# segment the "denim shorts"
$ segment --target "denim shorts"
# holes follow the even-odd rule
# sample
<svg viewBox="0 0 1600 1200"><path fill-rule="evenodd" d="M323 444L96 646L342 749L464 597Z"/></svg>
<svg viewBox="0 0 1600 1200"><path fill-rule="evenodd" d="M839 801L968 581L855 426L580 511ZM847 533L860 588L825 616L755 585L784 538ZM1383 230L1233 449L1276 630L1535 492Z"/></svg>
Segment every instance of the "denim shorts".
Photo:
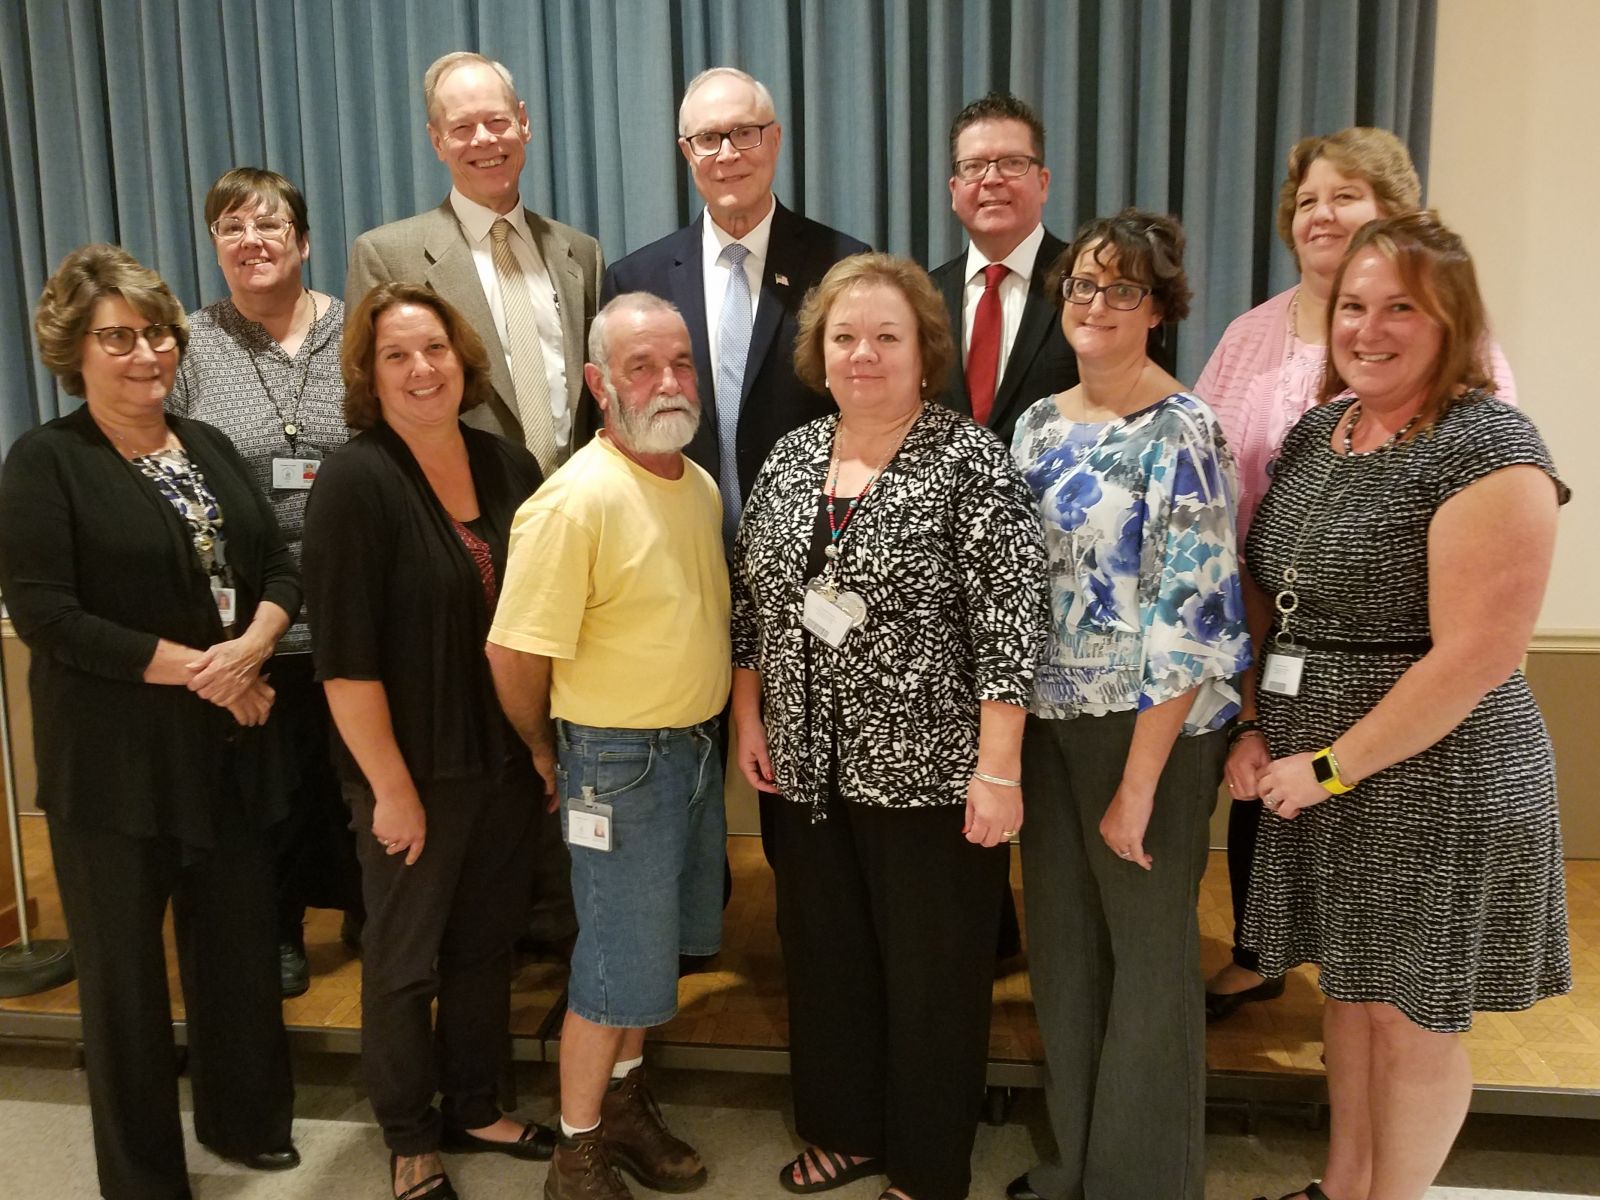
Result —
<svg viewBox="0 0 1600 1200"><path fill-rule="evenodd" d="M571 961L568 1008L579 1016L604 1026L638 1028L661 1024L676 1015L679 955L707 956L720 949L726 840L722 765L714 720L685 729L602 729L557 720L557 788L561 798L562 830L572 858L572 892L580 930ZM585 788L592 788L593 801L611 808L611 850L603 851L571 844L569 819L572 809L583 809Z"/></svg>

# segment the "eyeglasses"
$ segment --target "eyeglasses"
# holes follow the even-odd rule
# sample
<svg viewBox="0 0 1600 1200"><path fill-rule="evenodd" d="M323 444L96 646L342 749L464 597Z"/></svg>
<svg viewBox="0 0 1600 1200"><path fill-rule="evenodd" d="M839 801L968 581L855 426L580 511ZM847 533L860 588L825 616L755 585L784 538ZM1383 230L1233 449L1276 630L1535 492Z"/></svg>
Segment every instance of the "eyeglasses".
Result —
<svg viewBox="0 0 1600 1200"><path fill-rule="evenodd" d="M1091 305L1098 294L1103 293L1108 307L1115 310L1130 311L1137 309L1151 292L1152 288L1121 282L1105 285L1098 285L1092 280L1081 277L1069 276L1062 281L1062 295L1066 301L1079 305Z"/></svg>
<svg viewBox="0 0 1600 1200"><path fill-rule="evenodd" d="M770 121L765 123L741 125L728 130L703 130L682 138L697 157L708 157L720 153L725 139L735 151L746 151L754 149L762 144L764 130L776 122Z"/></svg>
<svg viewBox="0 0 1600 1200"><path fill-rule="evenodd" d="M251 228L261 240L283 240L293 227L292 222L284 217L269 215L250 220L234 217L221 217L208 228L219 242L236 242L242 240Z"/></svg>
<svg viewBox="0 0 1600 1200"><path fill-rule="evenodd" d="M1021 178L1035 165L1042 165L1042 160L1029 155L1011 155L994 159L968 158L956 160L953 165L954 173L960 181L970 183L979 182L986 176L991 165L997 167L1003 178Z"/></svg>
<svg viewBox="0 0 1600 1200"><path fill-rule="evenodd" d="M90 329L86 332L95 336L102 350L109 355L117 357L125 356L132 352L141 337L152 352L161 353L173 350L178 342L178 329L176 325L165 323L153 323L139 329L123 326L113 326Z"/></svg>
<svg viewBox="0 0 1600 1200"><path fill-rule="evenodd" d="M450 127L446 132L447 138L460 143L470 143L476 138L480 128L485 130L493 137L498 138L503 137L511 131L516 122L511 115L499 115L476 122L462 122Z"/></svg>

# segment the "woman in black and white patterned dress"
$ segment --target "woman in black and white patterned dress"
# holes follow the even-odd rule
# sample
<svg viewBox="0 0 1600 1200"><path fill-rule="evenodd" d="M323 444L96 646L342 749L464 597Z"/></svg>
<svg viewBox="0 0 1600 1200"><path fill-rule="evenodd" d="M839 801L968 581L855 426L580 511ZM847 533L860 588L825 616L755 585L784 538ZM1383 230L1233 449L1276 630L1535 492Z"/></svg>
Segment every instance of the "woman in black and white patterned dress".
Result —
<svg viewBox="0 0 1600 1200"><path fill-rule="evenodd" d="M1259 722L1271 755L1251 787L1265 806L1243 934L1270 978L1306 961L1319 964L1333 1129L1324 1178L1289 1195L1314 1200L1421 1198L1444 1160L1471 1099L1471 1069L1461 1037L1476 1011L1515 1011L1571 988L1560 839L1551 744L1520 669L1552 561L1557 509L1568 494L1530 420L1490 394L1491 377L1480 357L1486 323L1470 259L1459 238L1427 213L1371 222L1356 235L1334 282L1324 397L1356 394L1312 410L1290 433L1247 544L1247 566L1277 616L1260 650Z"/></svg>
<svg viewBox="0 0 1600 1200"><path fill-rule="evenodd" d="M733 575L734 697L738 764L755 788L780 795L772 854L787 978L796 1126L809 1147L778 1175L790 1192L821 1192L866 1175L888 1175L890 1197L959 1200L965 1196L984 1075L998 921L1009 867L1005 843L1021 825L1020 741L1035 659L1047 629L1041 536L1030 495L1002 443L991 432L935 403L954 352L942 300L923 270L906 260L866 253L838 263L809 297L800 316L795 363L801 380L834 396L841 413L803 426L778 443L754 486L737 536Z"/></svg>

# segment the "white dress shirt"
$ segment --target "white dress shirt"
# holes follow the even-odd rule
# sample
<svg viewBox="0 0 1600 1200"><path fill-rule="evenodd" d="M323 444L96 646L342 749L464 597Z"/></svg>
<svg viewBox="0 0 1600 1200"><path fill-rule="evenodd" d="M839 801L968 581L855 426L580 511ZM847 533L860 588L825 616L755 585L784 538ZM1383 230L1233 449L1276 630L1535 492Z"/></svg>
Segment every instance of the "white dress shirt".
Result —
<svg viewBox="0 0 1600 1200"><path fill-rule="evenodd" d="M748 254L742 265L747 277L752 307L752 328L759 299L770 242L772 223L776 208L775 198L766 215L744 236L736 239L716 224L708 210L704 212L702 224L702 256L706 324L711 363L711 381L701 381L701 389L713 389L719 368L719 326L730 270L728 264L719 260L725 248L736 241L747 249Z"/></svg>
<svg viewBox="0 0 1600 1200"><path fill-rule="evenodd" d="M1001 261L1011 270L998 286L1001 309L1001 340L995 378L997 388L1004 375L1010 352L1019 329L1035 264L1044 235L1042 222ZM992 262L973 245L969 244L966 266L963 312L963 363L969 349L977 307L985 288L984 269Z"/></svg>
<svg viewBox="0 0 1600 1200"><path fill-rule="evenodd" d="M559 313L559 301L543 259L527 225L525 209L519 203L502 215L469 199L453 188L449 200L467 237L502 349L509 343L504 307L493 257L493 246L490 234L495 221L503 218L512 226L508 243L525 277L539 335L549 390L554 439L558 447L565 447L570 441L572 423L565 370L565 351Z"/></svg>

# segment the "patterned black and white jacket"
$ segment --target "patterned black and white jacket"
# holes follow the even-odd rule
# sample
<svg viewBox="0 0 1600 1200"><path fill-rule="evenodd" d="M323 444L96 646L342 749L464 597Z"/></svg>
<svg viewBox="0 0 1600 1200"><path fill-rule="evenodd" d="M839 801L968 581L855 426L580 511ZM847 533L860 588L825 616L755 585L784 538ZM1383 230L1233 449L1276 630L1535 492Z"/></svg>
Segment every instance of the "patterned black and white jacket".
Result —
<svg viewBox="0 0 1600 1200"><path fill-rule="evenodd" d="M765 723L774 773L782 794L822 818L831 785L848 801L894 807L962 804L976 761L981 700L1027 706L1037 656L1048 638L1049 618L1040 522L1035 505L1006 448L990 431L945 408L928 405L912 425L894 461L861 504L839 542L838 584L865 599L869 617L836 650L803 629L801 621L808 560L838 416L821 418L783 437L765 463L745 507L733 557L733 664L760 672Z"/></svg>

